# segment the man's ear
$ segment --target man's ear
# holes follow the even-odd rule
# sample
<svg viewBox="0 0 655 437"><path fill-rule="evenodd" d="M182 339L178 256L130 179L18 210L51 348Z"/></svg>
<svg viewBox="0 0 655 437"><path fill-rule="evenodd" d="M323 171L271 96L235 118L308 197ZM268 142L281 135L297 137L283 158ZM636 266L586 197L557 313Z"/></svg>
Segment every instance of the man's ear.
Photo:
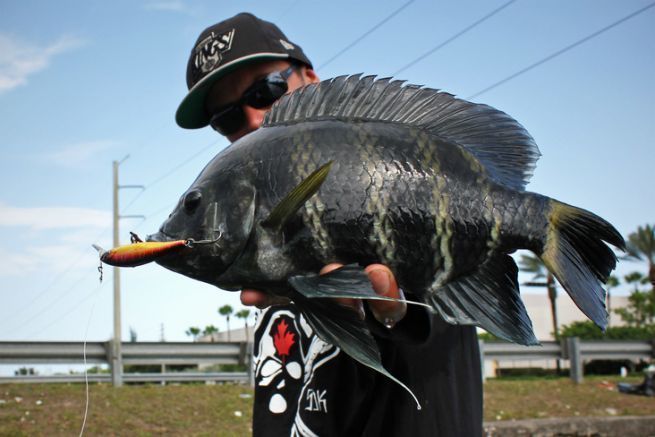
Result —
<svg viewBox="0 0 655 437"><path fill-rule="evenodd" d="M314 70L310 68L306 67L304 67L304 74L307 83L316 83L320 82L320 80Z"/></svg>

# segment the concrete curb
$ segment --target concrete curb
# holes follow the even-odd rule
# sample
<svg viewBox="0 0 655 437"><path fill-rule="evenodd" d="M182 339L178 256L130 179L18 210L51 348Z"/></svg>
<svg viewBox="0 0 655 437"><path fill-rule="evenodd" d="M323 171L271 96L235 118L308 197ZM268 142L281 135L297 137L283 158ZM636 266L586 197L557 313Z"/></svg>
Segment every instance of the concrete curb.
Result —
<svg viewBox="0 0 655 437"><path fill-rule="evenodd" d="M506 421L484 422L484 435L488 437L504 436L522 436L546 437L557 436L588 436L599 437L603 436L642 437L655 436L655 416L622 416L618 417L579 417Z"/></svg>

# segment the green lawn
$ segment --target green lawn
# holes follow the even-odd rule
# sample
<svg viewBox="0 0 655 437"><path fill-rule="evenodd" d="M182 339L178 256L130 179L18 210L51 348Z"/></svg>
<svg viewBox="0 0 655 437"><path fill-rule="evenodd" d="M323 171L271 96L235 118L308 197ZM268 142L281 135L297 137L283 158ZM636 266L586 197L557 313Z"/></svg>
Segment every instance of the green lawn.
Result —
<svg viewBox="0 0 655 437"><path fill-rule="evenodd" d="M187 384L183 385L132 385L117 389L105 384L91 384L89 413L85 430L85 435L210 435L241 436L250 434L252 390L246 386L230 384L218 385ZM584 416L643 415L655 415L655 398L625 395L616 392L615 385L619 378L590 377L577 387L567 378L490 379L485 384L485 417L486 421L533 418ZM0 386L0 435L78 435L82 424L85 404L85 388L83 384L15 384ZM639 383L641 378L629 378L621 381Z"/></svg>

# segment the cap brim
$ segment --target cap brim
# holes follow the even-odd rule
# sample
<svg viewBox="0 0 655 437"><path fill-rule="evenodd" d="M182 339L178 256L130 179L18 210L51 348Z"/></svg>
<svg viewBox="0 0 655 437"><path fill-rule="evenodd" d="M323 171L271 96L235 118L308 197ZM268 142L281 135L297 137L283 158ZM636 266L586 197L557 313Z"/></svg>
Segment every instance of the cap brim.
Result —
<svg viewBox="0 0 655 437"><path fill-rule="evenodd" d="M184 128L191 129L203 128L209 124L209 116L205 109L205 99L213 84L218 80L236 69L246 65L260 61L266 60L289 59L289 54L273 53L258 53L236 59L216 69L196 83L181 102L176 112L176 121L179 126Z"/></svg>

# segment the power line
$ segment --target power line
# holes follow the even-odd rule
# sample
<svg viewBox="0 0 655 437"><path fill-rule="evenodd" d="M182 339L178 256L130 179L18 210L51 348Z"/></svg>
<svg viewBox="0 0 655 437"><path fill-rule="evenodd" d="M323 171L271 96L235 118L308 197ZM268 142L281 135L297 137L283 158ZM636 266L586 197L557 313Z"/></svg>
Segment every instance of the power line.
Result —
<svg viewBox="0 0 655 437"><path fill-rule="evenodd" d="M409 68L427 57L445 46L456 39L479 25L516 1L517 0L511 0L507 2L483 17L465 28L446 40L429 50L404 66L391 75L395 76L399 73Z"/></svg>
<svg viewBox="0 0 655 437"><path fill-rule="evenodd" d="M25 338L28 339L35 337L52 326L58 323L67 317L71 313L92 297L96 295L101 289L105 284L104 282L97 286L94 290L71 307L64 313L54 320L42 327L38 330L34 331ZM111 283L114 281L110 278L106 283Z"/></svg>
<svg viewBox="0 0 655 437"><path fill-rule="evenodd" d="M128 208L136 202L136 201L146 190L159 183L189 163L208 150L216 145L220 141L220 137L219 139L213 141L209 144L205 146L200 149L183 161L170 169L164 172L159 176L149 183L145 185L144 189L137 194L122 210L121 213L125 212Z"/></svg>
<svg viewBox="0 0 655 437"><path fill-rule="evenodd" d="M579 40L532 64L509 76L468 97L467 100L472 99L497 87L521 75L546 62L551 60L560 55L590 40L612 28L638 15L655 6L655 2L654 2L626 16Z"/></svg>
<svg viewBox="0 0 655 437"><path fill-rule="evenodd" d="M321 64L317 69L318 70L324 67L330 63L357 44L370 34L376 30L407 7L416 0L409 0L399 8L392 13L363 34L341 50L336 54L326 61Z"/></svg>
<svg viewBox="0 0 655 437"><path fill-rule="evenodd" d="M48 292L55 285L70 271L79 263L81 259L89 253L92 250L90 245L80 251L79 254L71 264L57 275L54 280L31 299L27 304L22 306L16 311L14 311L0 322L0 326L3 327L7 325L7 323L13 320L27 309L32 308L33 304ZM80 283L83 278L79 278L64 294L66 294ZM96 239L97 242L109 229L109 226L100 233ZM84 277L88 276L88 273L84 275Z"/></svg>
<svg viewBox="0 0 655 437"><path fill-rule="evenodd" d="M175 172L192 161L203 153L216 145L221 139L220 136L218 139L211 142L211 143L199 150L188 158L172 168L145 186L150 189L152 186L157 184L168 177Z"/></svg>
<svg viewBox="0 0 655 437"><path fill-rule="evenodd" d="M90 271L83 275L74 283L62 293L51 300L40 310L38 311L26 320L20 324L26 326L38 318L46 312L52 309L55 304L60 301L78 287L84 280L88 279L91 274L100 274L94 270L95 271Z"/></svg>

